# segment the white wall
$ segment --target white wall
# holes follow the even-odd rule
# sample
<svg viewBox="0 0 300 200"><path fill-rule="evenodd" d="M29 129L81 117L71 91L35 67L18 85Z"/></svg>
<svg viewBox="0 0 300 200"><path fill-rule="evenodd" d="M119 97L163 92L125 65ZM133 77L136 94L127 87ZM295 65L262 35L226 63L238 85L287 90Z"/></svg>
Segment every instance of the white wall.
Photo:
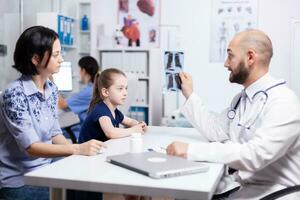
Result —
<svg viewBox="0 0 300 200"><path fill-rule="evenodd" d="M180 45L185 52L185 70L193 75L195 91L201 96L208 107L215 111L220 111L229 104L232 98L242 87L228 83L228 71L223 67L223 63L209 63L210 24L211 20L211 0L161 0L161 24L166 25L178 25L180 29L181 40ZM290 50L291 36L290 27L291 19L300 19L300 0L290 0L282 1L266 0L262 1L258 0L258 28L266 32L270 37L273 42L274 50L274 57L271 63L270 71L274 76L286 79L289 83L291 76L290 72L291 66L290 56L291 52ZM112 34L117 21L117 0L93 0L91 21L92 25L92 54L98 58L98 54L96 48L97 41L96 32L97 25L104 23L106 35ZM162 50L167 48L165 41L162 41ZM154 91L158 92L163 91L157 87ZM161 55L156 59L162 59ZM156 102L162 102L159 98ZM163 70L157 70L158 73ZM156 66L161 68L164 66Z"/></svg>
<svg viewBox="0 0 300 200"><path fill-rule="evenodd" d="M291 30L291 23L293 19L300 20L300 11L299 13L300 5L300 1L298 0L275 1L269 0L265 0L263 1L259 1L259 17L258 21L259 27L267 33L270 37L273 43L274 52L274 56L272 60L271 67L270 69L272 74L276 75L278 77L282 77L290 83L291 77L291 40L292 33Z"/></svg>
<svg viewBox="0 0 300 200"><path fill-rule="evenodd" d="M0 56L0 90L4 89L6 83L13 79L17 76L15 71L12 67L13 61L13 50L15 46L16 38L18 37L19 31L19 1L17 0L7 1L9 0L0 0L0 43L3 44L7 45L7 55L5 56Z"/></svg>

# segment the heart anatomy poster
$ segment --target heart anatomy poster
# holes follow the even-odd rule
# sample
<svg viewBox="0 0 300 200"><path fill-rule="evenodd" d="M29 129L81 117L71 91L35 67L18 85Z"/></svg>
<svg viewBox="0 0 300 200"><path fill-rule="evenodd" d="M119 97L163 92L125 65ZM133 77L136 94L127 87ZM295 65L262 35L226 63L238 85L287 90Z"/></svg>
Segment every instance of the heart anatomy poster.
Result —
<svg viewBox="0 0 300 200"><path fill-rule="evenodd" d="M159 47L159 36L160 14L160 0L119 0L118 13L118 24L122 37L120 37L118 43L124 46L149 47Z"/></svg>

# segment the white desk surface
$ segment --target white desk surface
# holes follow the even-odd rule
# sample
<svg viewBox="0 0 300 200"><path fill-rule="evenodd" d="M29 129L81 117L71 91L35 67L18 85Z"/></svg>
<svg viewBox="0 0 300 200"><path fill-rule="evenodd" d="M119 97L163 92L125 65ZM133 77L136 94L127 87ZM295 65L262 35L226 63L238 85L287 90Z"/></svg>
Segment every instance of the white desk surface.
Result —
<svg viewBox="0 0 300 200"><path fill-rule="evenodd" d="M125 138L106 141L108 147L105 152L96 156L85 156L73 155L47 166L26 174L25 177L26 184L30 185L45 186L56 188L64 188L91 191L96 191L125 194L134 194L161 197L172 197L182 199L210 199L212 196L220 179L223 174L224 168L223 164L207 163L210 169L206 172L164 179L154 179L114 165L105 161L107 155L119 154L124 153L129 151L129 137ZM187 142L203 140L195 130L191 128L149 127L148 133L143 136L144 148L153 148L162 146L165 147L174 140Z"/></svg>

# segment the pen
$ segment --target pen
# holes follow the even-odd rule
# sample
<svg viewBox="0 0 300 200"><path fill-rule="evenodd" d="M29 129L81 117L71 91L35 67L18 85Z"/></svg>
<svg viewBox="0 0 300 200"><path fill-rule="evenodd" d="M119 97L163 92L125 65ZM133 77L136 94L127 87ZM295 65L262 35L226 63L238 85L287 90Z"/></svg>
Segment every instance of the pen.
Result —
<svg viewBox="0 0 300 200"><path fill-rule="evenodd" d="M156 150L152 148L148 148L147 150L151 152L151 151L158 152L162 152L158 150L160 149L164 151L166 151L166 148L162 147L158 147L160 148Z"/></svg>

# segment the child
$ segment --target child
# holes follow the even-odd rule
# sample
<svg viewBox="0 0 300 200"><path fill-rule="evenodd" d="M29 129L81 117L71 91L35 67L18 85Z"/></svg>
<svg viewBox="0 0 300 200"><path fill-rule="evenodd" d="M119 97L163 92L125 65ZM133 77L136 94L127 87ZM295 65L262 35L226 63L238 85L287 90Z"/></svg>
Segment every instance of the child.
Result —
<svg viewBox="0 0 300 200"><path fill-rule="evenodd" d="M97 139L95 140L105 141L109 139L125 137L131 135L131 133L137 132L143 134L147 131L147 126L145 122L139 122L135 120L125 116L117 109L117 106L124 104L127 97L127 79L125 74L121 71L117 69L113 68L109 68L96 75L94 83L94 88L92 100L89 108L87 117L82 126L80 133L79 139L79 143L82 143L91 139ZM129 128L119 128L120 123L124 125Z"/></svg>

